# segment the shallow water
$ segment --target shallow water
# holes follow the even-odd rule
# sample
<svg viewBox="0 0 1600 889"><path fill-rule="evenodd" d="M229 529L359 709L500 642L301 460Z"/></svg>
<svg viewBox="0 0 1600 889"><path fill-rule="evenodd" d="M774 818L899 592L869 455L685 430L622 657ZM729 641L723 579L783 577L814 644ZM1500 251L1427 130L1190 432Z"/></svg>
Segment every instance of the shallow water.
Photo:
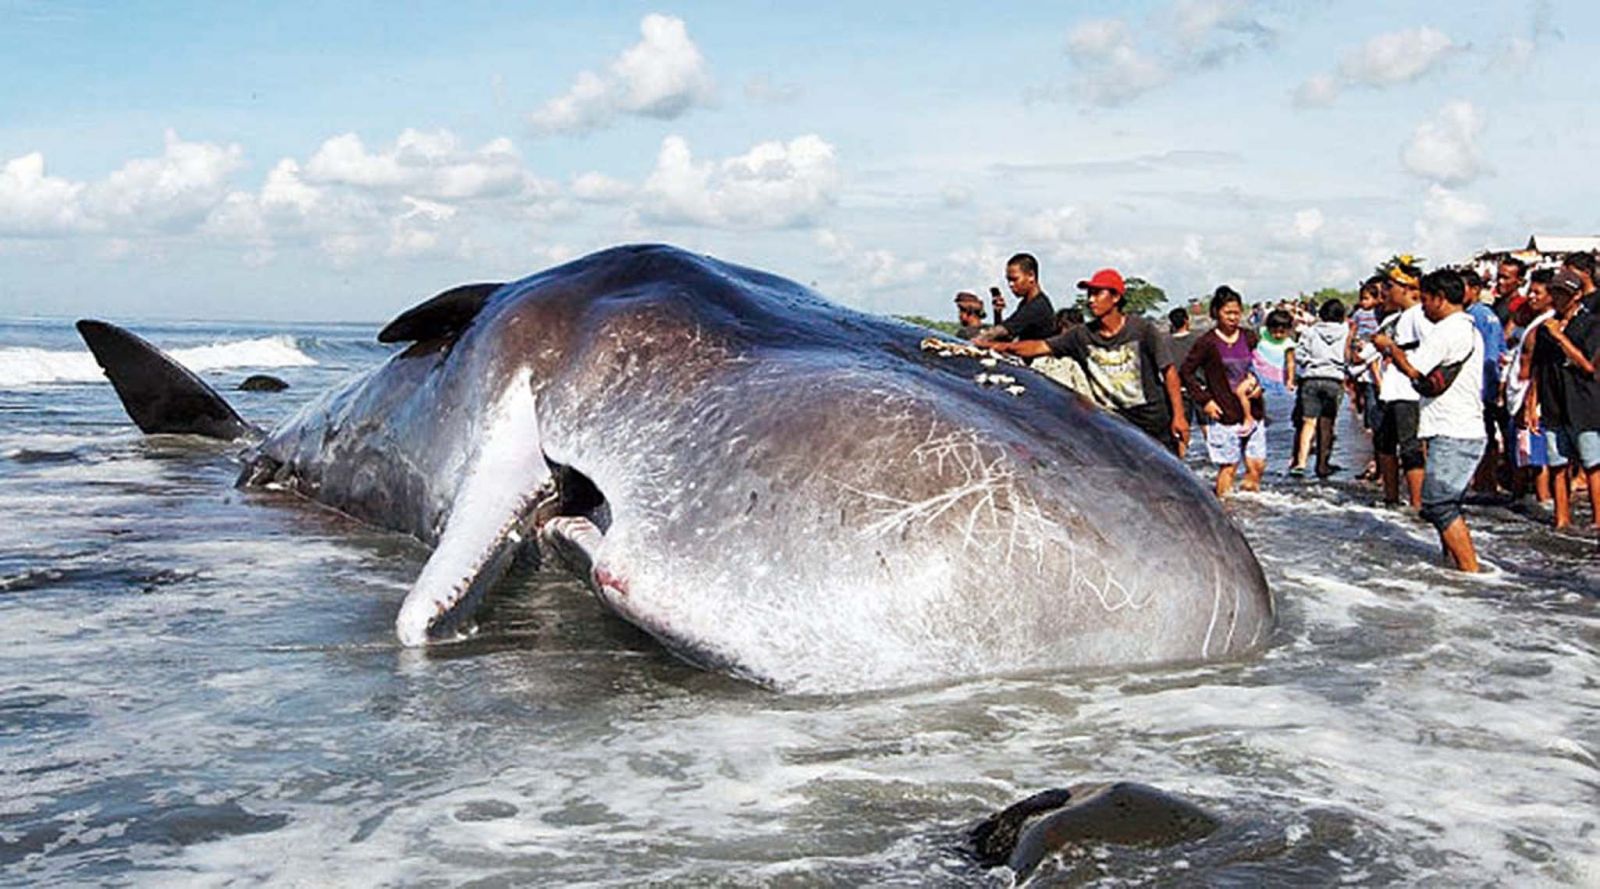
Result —
<svg viewBox="0 0 1600 889"><path fill-rule="evenodd" d="M393 613L427 553L419 544L282 496L234 490L231 446L137 433L108 386L78 369L87 356L64 321L0 323L0 706L0 882L12 885L466 884L1007 885L1008 873L979 871L955 850L960 832L978 818L1039 789L1087 780L1139 779L1203 802L1226 822L1211 838L1173 849L1090 848L1050 864L1039 883L1600 885L1600 566L1593 538L1556 535L1506 507L1476 506L1468 516L1491 572L1471 579L1438 568L1433 532L1352 483L1313 486L1281 479L1286 428L1276 426L1269 488L1229 506L1259 554L1283 611L1273 647L1249 663L1088 675L1030 675L848 697L782 697L679 664L638 631L606 615L575 581L553 574L518 574L474 642L431 653L400 650L393 641ZM272 372L293 384L286 393L227 393L244 416L270 424L327 384L386 355L367 328L189 325L135 326L226 390L252 372ZM1359 469L1361 437L1345 424L1343 464Z"/></svg>

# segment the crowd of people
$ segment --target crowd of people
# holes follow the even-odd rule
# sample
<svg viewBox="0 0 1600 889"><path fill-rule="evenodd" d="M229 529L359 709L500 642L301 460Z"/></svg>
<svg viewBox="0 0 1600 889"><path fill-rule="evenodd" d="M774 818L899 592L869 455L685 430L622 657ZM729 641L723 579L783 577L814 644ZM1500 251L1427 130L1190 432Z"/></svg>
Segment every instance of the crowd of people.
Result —
<svg viewBox="0 0 1600 889"><path fill-rule="evenodd" d="M1102 269L1078 283L1082 306L1056 310L1041 285L1036 257L1019 252L1006 265L1006 282L1018 302L1010 312L998 286L990 290L991 321L977 293L956 295L961 336L997 352L1015 355L1138 428L1182 459L1197 428L1215 475L1216 496L1260 488L1267 469L1267 393L1294 397L1287 474L1325 480L1344 470L1333 462L1336 422L1346 401L1372 445L1373 461L1356 477L1379 483L1385 504L1405 502L1436 529L1448 562L1466 572L1479 565L1462 509L1469 490L1519 499L1530 493L1552 508L1555 528L1571 525L1573 496L1587 492L1596 531L1600 531L1600 305L1592 253L1568 254L1559 267L1533 269L1512 255L1498 262L1491 291L1480 269L1444 267L1425 273L1412 256L1396 256L1361 284L1353 308L1336 298L1249 305L1232 286L1218 285L1208 302L1172 309L1164 327L1128 311L1126 281L1116 269Z"/></svg>

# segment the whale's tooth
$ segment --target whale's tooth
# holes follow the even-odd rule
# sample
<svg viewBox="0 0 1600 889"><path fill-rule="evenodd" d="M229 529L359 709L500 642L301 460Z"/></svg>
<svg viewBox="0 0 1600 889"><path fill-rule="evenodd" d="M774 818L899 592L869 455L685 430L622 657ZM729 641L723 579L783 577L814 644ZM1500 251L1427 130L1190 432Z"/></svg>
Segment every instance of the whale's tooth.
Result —
<svg viewBox="0 0 1600 889"><path fill-rule="evenodd" d="M590 575L596 566L599 548L604 541L604 532L589 519L579 516L559 516L549 520L540 528L540 539L542 546L552 554L553 560L564 564L569 571L580 576Z"/></svg>
<svg viewBox="0 0 1600 889"><path fill-rule="evenodd" d="M484 594L505 574L531 523L539 492L551 475L540 446L532 396L528 386L513 384L489 414L490 431L468 468L436 547L402 605L396 620L396 635L405 646L422 646L463 624Z"/></svg>

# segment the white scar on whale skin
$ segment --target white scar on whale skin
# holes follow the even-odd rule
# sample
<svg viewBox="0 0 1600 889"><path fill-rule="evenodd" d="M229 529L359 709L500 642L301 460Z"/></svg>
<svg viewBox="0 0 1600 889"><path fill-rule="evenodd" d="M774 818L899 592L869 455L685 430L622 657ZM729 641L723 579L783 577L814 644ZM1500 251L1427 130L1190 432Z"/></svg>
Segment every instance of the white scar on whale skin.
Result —
<svg viewBox="0 0 1600 889"><path fill-rule="evenodd" d="M440 540L402 605L395 624L397 636L404 646L427 645L431 626L472 593L494 583L509 562L507 548L521 544L516 529L537 494L551 478L539 441L539 433L529 371L523 368L485 414L486 436L476 454L471 455L469 472L455 497Z"/></svg>
<svg viewBox="0 0 1600 889"><path fill-rule="evenodd" d="M1035 568L1043 568L1049 546L1064 545L1070 557L1066 586L1074 596L1086 597L1089 593L1106 613L1143 610L1155 600L1155 592L1128 587L1103 564L1097 566L1104 577L1097 582L1078 564L1079 551L1058 524L1046 519L1024 487L1018 484L1013 464L1002 448L987 443L967 430L938 435L931 427L927 438L908 453L917 463L942 477L948 468L958 477L949 487L930 497L914 501L834 481L842 489L877 504L882 514L859 532L866 538L894 538L916 523L930 524L945 514L965 507L962 542L965 549L987 546L980 536L1004 536L1006 567L1013 564L1019 548L1027 551ZM989 534L980 534L980 524Z"/></svg>
<svg viewBox="0 0 1600 889"><path fill-rule="evenodd" d="M892 538L916 524L928 525L950 512L965 509L965 520L960 522L964 550L988 545L981 537L1001 537L1006 543L1006 564L1010 566L1019 547L1030 553L1036 566L1044 564L1045 542L1056 527L1043 517L1032 497L1018 483L1012 463L1001 448L990 446L994 456L985 453L985 445L976 434L965 430L938 435L931 427L927 438L907 453L920 467L931 469L934 476L943 477L948 469L957 477L950 485L933 496L916 501L864 489L836 480L831 480L842 489L874 503L880 515L861 530L863 538Z"/></svg>
<svg viewBox="0 0 1600 889"><path fill-rule="evenodd" d="M1136 589L1131 592L1106 569L1105 579L1102 584L1096 585L1086 576L1077 574L1074 584L1075 593L1087 587L1095 595L1106 612L1114 613L1126 608L1137 611L1141 610L1154 600L1154 594L1139 598ZM1121 600L1113 602L1110 594L1114 590Z"/></svg>

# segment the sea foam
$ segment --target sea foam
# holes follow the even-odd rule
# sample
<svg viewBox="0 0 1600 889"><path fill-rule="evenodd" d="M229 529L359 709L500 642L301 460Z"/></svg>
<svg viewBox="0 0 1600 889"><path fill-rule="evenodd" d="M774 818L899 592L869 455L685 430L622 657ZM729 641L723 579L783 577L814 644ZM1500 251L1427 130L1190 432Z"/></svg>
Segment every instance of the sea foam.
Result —
<svg viewBox="0 0 1600 889"><path fill-rule="evenodd" d="M274 335L177 349L167 352L172 358L190 370L198 372L232 368L269 368L316 365L317 361L301 350L295 338L287 335ZM101 382L105 377L89 351L56 351L27 347L0 348L0 387L17 387L50 383Z"/></svg>

